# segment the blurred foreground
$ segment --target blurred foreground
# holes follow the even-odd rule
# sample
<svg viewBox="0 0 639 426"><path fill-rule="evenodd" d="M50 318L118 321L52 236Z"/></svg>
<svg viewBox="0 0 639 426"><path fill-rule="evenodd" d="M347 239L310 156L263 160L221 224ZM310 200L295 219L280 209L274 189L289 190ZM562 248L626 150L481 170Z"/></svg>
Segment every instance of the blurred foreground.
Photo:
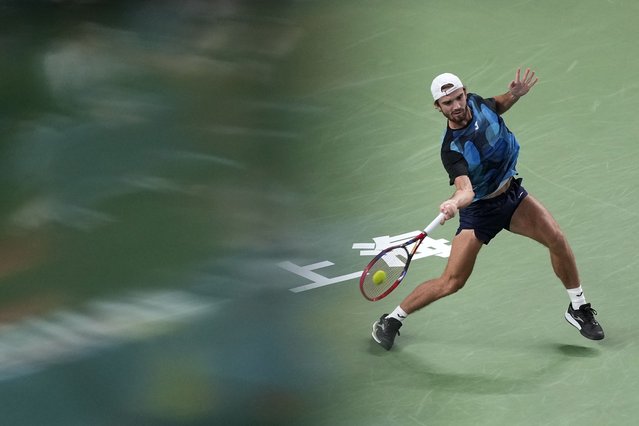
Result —
<svg viewBox="0 0 639 426"><path fill-rule="evenodd" d="M328 378L313 348L314 336L296 322L302 312L286 290L293 285L273 279L275 258L294 247L287 231L296 225L290 207L298 202L303 166L298 157L298 120L314 110L293 105L284 97L290 58L304 32L295 19L302 12L294 2L224 1L44 1L0 1L0 104L2 197L0 219L0 391L6 408L0 410L0 425L300 424L311 420L305 412Z"/></svg>

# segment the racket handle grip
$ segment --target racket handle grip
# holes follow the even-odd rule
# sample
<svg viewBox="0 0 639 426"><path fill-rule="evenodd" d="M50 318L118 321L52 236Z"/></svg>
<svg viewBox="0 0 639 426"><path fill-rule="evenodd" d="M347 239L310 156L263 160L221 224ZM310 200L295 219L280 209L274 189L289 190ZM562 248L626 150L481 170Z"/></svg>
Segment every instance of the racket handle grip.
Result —
<svg viewBox="0 0 639 426"><path fill-rule="evenodd" d="M439 214L424 230L425 234L430 234L433 230L439 226L441 221L443 220L445 216L444 213L439 213Z"/></svg>

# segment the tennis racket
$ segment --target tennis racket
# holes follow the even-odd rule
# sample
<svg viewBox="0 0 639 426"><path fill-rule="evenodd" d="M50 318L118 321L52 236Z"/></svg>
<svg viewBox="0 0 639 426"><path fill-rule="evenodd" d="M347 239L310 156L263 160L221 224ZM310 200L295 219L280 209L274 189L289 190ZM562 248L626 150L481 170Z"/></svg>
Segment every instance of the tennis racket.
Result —
<svg viewBox="0 0 639 426"><path fill-rule="evenodd" d="M444 214L440 213L420 234L402 244L389 247L380 252L367 266L364 270L360 278L360 290L365 299L372 301L377 301L385 297L393 291L402 281L406 275L408 269L412 258L417 251L424 238L434 230L444 218Z"/></svg>

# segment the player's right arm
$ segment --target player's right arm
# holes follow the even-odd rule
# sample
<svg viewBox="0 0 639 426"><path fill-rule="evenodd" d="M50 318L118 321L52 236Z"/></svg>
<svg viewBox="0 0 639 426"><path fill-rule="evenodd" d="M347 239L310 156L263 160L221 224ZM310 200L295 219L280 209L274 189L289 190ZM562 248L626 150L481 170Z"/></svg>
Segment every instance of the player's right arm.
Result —
<svg viewBox="0 0 639 426"><path fill-rule="evenodd" d="M454 194L440 205L440 211L446 215L444 220L448 220L456 216L457 211L471 204L475 194L473 190L471 181L467 175L459 175L454 180L454 184L456 188Z"/></svg>

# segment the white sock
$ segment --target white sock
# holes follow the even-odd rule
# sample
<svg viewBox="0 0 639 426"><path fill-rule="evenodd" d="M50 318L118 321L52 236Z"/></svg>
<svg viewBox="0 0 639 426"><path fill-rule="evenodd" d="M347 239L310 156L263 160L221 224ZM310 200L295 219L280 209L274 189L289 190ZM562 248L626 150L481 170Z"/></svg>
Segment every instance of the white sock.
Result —
<svg viewBox="0 0 639 426"><path fill-rule="evenodd" d="M396 319L400 321L401 323L406 318L408 314L398 305L393 312L388 315L388 317L391 317Z"/></svg>
<svg viewBox="0 0 639 426"><path fill-rule="evenodd" d="M579 309L580 306L586 304L586 300L581 286L573 289L567 289L568 294L572 305L573 309Z"/></svg>

